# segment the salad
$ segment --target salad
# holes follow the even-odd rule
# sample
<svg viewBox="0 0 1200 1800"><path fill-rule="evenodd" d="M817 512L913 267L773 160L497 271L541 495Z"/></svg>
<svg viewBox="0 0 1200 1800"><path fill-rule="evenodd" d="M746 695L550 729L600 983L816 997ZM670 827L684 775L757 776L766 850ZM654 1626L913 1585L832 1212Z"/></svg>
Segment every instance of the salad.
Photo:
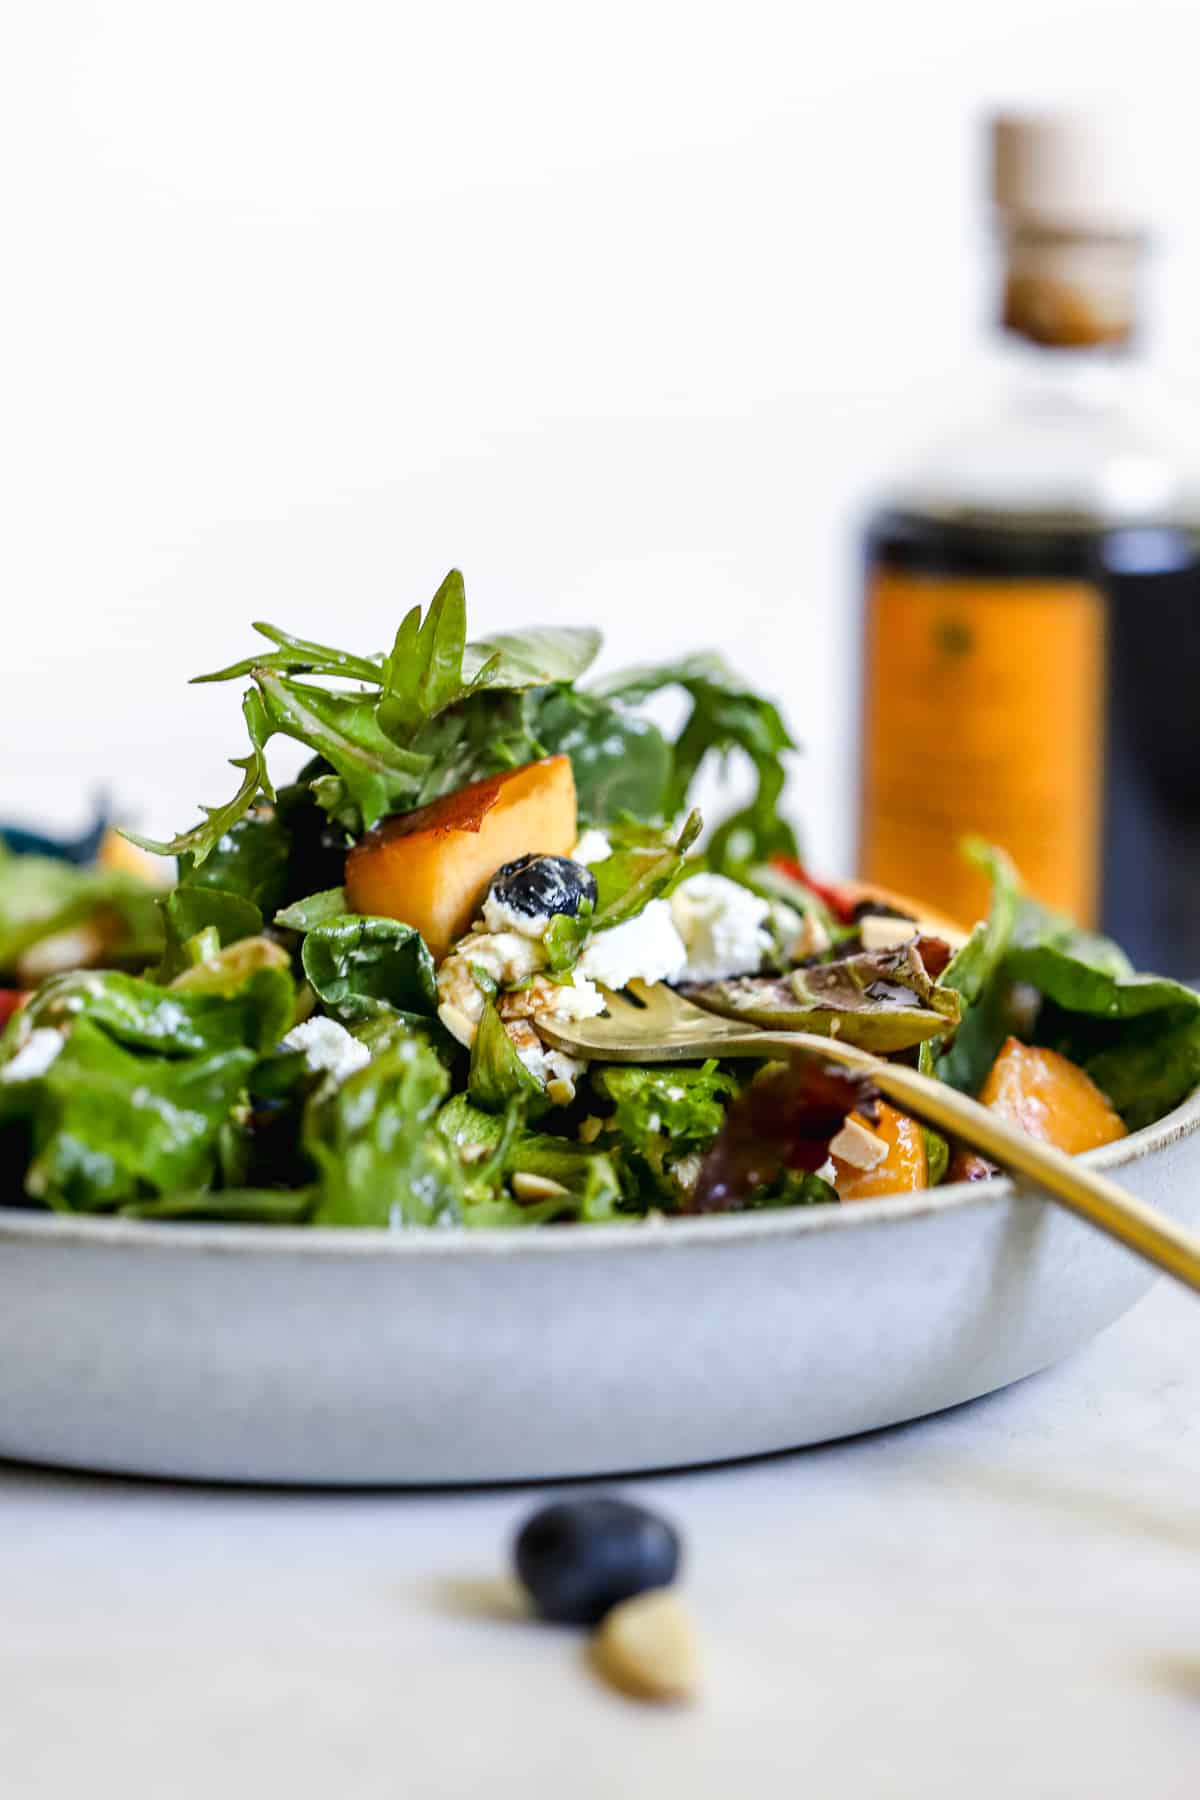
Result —
<svg viewBox="0 0 1200 1800"><path fill-rule="evenodd" d="M243 681L247 741L234 794L168 842L132 841L176 861L177 879L145 919L143 887L105 966L59 970L12 997L0 1050L0 1133L5 1203L157 1219L203 1218L342 1227L525 1226L847 1202L991 1173L990 1168L883 1102L862 1079L825 1064L590 1065L551 1047L543 1029L604 1012L607 994L633 981L671 983L714 1009L766 1025L825 1033L919 1065L1069 1151L1109 1141L1170 1111L1200 1079L1200 995L1169 979L1135 974L1120 950L1028 898L1001 850L967 846L992 878L990 914L968 931L896 896L810 876L780 804L793 740L777 708L711 654L594 679L599 632L548 627L468 643L463 578L452 571L428 607L405 615L387 654L357 655L258 624L262 648L201 681ZM708 831L691 800L701 769L731 758L750 773L750 798ZM309 755L296 781L275 785L268 752L279 736L299 741ZM683 726L665 732L647 703L665 689L683 697Z"/></svg>
<svg viewBox="0 0 1200 1800"><path fill-rule="evenodd" d="M162 925L154 891L156 872L147 866L152 860L115 831L105 808L99 807L93 821L77 838L57 838L16 826L0 826L0 1021L21 995L52 974L83 966L141 969L161 953Z"/></svg>

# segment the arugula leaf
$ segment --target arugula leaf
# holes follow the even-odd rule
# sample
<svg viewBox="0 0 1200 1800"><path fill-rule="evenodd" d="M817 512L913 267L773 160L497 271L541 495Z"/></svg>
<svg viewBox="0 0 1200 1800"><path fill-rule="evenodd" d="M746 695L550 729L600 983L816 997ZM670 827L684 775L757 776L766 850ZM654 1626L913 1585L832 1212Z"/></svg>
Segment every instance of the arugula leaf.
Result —
<svg viewBox="0 0 1200 1800"><path fill-rule="evenodd" d="M360 811L363 825L368 829L386 813L411 807L429 766L428 759L398 747L380 727L373 697L329 692L289 678L258 669L253 673L273 728L310 747L329 764Z"/></svg>
<svg viewBox="0 0 1200 1800"><path fill-rule="evenodd" d="M198 869L212 853L221 840L246 813L260 792L273 800L274 795L265 761L265 748L274 728L258 693L251 688L243 698L243 713L251 743L251 752L244 758L230 758L231 766L244 771L242 782L232 800L219 807L201 806L206 818L202 823L166 841L155 841L126 830L122 833L129 841L154 854L191 858L191 866Z"/></svg>
<svg viewBox="0 0 1200 1800"><path fill-rule="evenodd" d="M467 1090L471 1100L484 1111L502 1114L514 1099L521 1098L531 1111L544 1109L547 1101L545 1086L523 1063L506 1031L494 1004L489 1001L485 1006L472 1046Z"/></svg>
<svg viewBox="0 0 1200 1800"><path fill-rule="evenodd" d="M420 726L463 697L470 685L464 681L463 660L466 643L466 614L464 581L459 570L450 570L422 618L420 606L412 608L400 624L390 656L385 661L377 717L381 731L396 744L407 744ZM485 666L489 673L495 662Z"/></svg>
<svg viewBox="0 0 1200 1800"><path fill-rule="evenodd" d="M684 876L689 852L702 831L703 821L698 809L688 815L672 846L635 845L615 851L612 856L593 866L592 870L597 886L597 902L591 925L592 931L597 932L610 928L640 913L651 900L668 895Z"/></svg>
<svg viewBox="0 0 1200 1800"><path fill-rule="evenodd" d="M344 887L340 886L313 894L295 902L275 914L273 922L276 927L302 932L307 932L334 919L345 916L348 912Z"/></svg>
<svg viewBox="0 0 1200 1800"><path fill-rule="evenodd" d="M347 914L331 918L307 931L301 950L301 960L307 979L328 1010L345 1021L368 1018L390 1010L413 1012L429 1016L436 1014L437 994L433 960L418 931L394 919Z"/></svg>
<svg viewBox="0 0 1200 1800"><path fill-rule="evenodd" d="M678 686L692 701L691 711L673 749L673 770L665 804L668 817L683 808L705 760L737 751L746 756L757 778L757 790L752 802L717 828L707 851L710 868L733 876L752 862L764 862L773 854L799 855L794 832L780 813L779 804L787 776L783 756L797 747L774 704L746 687L718 655L706 653L657 667L642 667L614 675L592 690L605 698L635 705L665 687Z"/></svg>
<svg viewBox="0 0 1200 1800"><path fill-rule="evenodd" d="M293 636L265 622L254 622L252 629L282 648L274 652L254 655L219 671L192 677L192 685L244 678L261 667L282 673L313 674L341 677L374 685L380 682L382 665L379 660L359 657L350 653Z"/></svg>
<svg viewBox="0 0 1200 1800"><path fill-rule="evenodd" d="M25 1176L25 1193L59 1210L101 1211L144 1194L205 1186L215 1167L217 1137L256 1059L253 1049L227 1048L183 1058L149 1057L123 1047L91 1018L77 1019L60 1054L42 1077L29 1084L33 1156Z"/></svg>
<svg viewBox="0 0 1200 1800"><path fill-rule="evenodd" d="M320 1088L306 1110L303 1141L318 1175L318 1198L311 1218L316 1226L365 1227L437 1226L462 1223L464 1186L460 1163L433 1123L449 1087L449 1077L432 1051L416 1037L404 1037L334 1089Z"/></svg>

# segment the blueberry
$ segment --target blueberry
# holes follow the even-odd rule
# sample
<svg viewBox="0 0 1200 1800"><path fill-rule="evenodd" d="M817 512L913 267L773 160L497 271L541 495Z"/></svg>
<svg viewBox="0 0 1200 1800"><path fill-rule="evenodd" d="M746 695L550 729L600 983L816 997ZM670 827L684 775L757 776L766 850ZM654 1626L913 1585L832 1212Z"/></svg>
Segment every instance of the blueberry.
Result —
<svg viewBox="0 0 1200 1800"><path fill-rule="evenodd" d="M682 1552L677 1532L667 1521L639 1506L618 1499L599 1497L558 1502L538 1510L525 1522L516 1539L514 1552L517 1573L542 1617L555 1623L595 1625L617 1604L650 1589L668 1586L676 1578Z"/></svg>
<svg viewBox="0 0 1200 1800"><path fill-rule="evenodd" d="M491 879L489 897L520 913L532 917L559 914L577 914L585 900L594 906L597 898L597 887L594 877L585 866L564 857L544 855L527 855L501 867Z"/></svg>

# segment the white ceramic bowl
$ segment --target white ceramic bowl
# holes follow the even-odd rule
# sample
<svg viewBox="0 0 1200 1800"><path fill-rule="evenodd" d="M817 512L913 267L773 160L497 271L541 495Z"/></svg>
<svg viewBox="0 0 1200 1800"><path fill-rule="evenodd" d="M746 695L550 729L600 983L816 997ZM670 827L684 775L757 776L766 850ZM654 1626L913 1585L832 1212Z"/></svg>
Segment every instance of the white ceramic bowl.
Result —
<svg viewBox="0 0 1200 1800"><path fill-rule="evenodd" d="M119 1222L0 1210L0 1456L159 1476L319 1484L479 1482L623 1472L733 1458L807 1444L913 1418L992 1391L1053 1362L1120 1317L1149 1287L1153 1271L1082 1223L1003 1180L854 1205L642 1225L521 1231L392 1233ZM1200 1216L1200 1093L1162 1121L1087 1158L1178 1219Z"/></svg>

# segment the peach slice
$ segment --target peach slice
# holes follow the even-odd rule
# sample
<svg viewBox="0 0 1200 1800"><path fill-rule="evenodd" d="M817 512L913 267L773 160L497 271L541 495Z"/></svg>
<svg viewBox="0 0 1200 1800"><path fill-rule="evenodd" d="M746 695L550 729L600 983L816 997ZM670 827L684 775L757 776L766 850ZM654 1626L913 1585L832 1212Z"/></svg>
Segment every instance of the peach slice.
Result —
<svg viewBox="0 0 1200 1800"><path fill-rule="evenodd" d="M921 1189L928 1185L928 1169L924 1137L919 1123L886 1103L878 1102L878 1119L874 1122L853 1113L849 1117L887 1144L887 1155L871 1169L857 1168L835 1157L836 1174L835 1183L841 1201L854 1201Z"/></svg>
<svg viewBox="0 0 1200 1800"><path fill-rule="evenodd" d="M1106 1097L1085 1072L1067 1058L1050 1049L1027 1046L1010 1036L1000 1051L978 1096L982 1104L993 1108L1032 1137L1072 1154L1095 1148L1126 1135L1126 1127Z"/></svg>
<svg viewBox="0 0 1200 1800"><path fill-rule="evenodd" d="M424 807L384 819L351 848L346 860L345 881L348 904L354 913L395 918L420 931L435 959L440 960L475 917L492 875L502 865L526 854L568 855L577 840L576 793L570 758L559 754L472 784Z"/></svg>

